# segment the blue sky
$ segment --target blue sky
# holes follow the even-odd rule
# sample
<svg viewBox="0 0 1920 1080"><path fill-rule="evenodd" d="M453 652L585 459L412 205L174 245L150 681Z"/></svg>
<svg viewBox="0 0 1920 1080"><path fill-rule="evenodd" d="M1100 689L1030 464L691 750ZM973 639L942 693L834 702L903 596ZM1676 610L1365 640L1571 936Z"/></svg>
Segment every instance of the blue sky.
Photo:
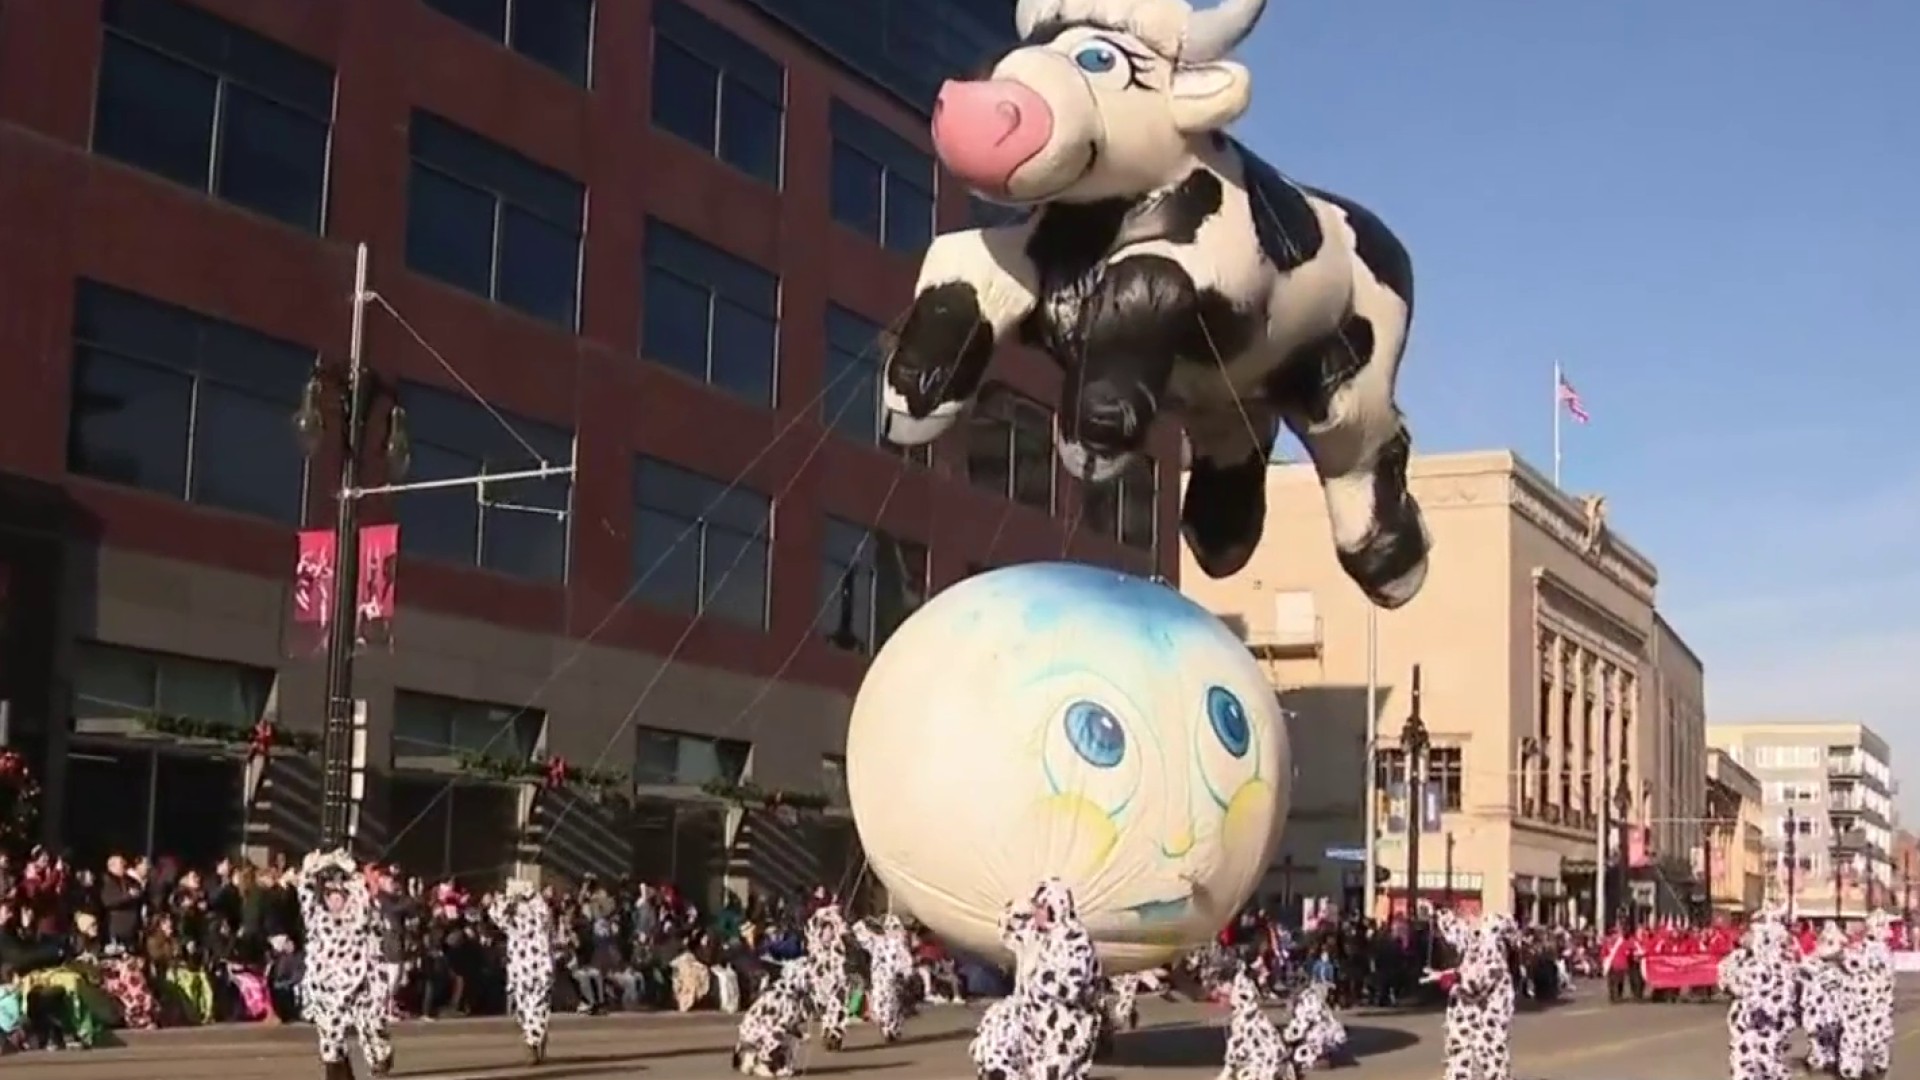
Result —
<svg viewBox="0 0 1920 1080"><path fill-rule="evenodd" d="M1369 203L1410 243L1419 279L1419 309L1401 391L1422 450L1512 446L1545 471L1550 467L1552 364L1559 358L1594 419L1565 431L1565 486L1608 495L1611 521L1661 567L1661 607L1706 661L1710 715L1859 718L1893 741L1907 821L1920 820L1920 567L1920 453L1912 436L1920 395L1920 9L1912 0L1606 0L1602 3L1528 0L1276 0L1242 56L1256 72L1256 108L1238 132L1286 173Z"/></svg>

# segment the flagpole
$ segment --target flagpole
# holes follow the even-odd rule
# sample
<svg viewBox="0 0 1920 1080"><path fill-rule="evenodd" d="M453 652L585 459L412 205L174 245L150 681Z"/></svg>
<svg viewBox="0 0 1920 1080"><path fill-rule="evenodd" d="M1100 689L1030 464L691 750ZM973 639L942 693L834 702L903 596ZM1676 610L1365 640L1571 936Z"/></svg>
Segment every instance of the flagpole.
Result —
<svg viewBox="0 0 1920 1080"><path fill-rule="evenodd" d="M1560 364L1556 360L1553 366L1552 427L1552 475L1555 488L1560 490L1562 477L1562 424L1561 415L1563 407L1561 386L1563 377Z"/></svg>

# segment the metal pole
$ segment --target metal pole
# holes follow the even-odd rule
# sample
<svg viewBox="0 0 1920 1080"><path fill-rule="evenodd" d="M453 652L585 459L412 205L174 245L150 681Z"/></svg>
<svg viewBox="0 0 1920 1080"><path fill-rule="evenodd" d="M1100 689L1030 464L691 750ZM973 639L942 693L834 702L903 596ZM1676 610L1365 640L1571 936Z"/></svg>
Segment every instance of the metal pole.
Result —
<svg viewBox="0 0 1920 1080"><path fill-rule="evenodd" d="M356 252L352 313L338 489L342 496L335 500L334 576L327 635L325 727L323 732L321 846L326 851L343 845L347 839L349 813L354 694L353 679L359 569L358 546L358 499L360 452L367 420L364 387L364 335L368 288L368 247L361 243Z"/></svg>
<svg viewBox="0 0 1920 1080"><path fill-rule="evenodd" d="M1713 832L1716 822L1711 817L1702 829L1702 875L1704 879L1705 910L1702 922L1709 925L1714 921L1715 910L1714 897L1714 859Z"/></svg>
<svg viewBox="0 0 1920 1080"><path fill-rule="evenodd" d="M1421 717L1421 670L1418 664L1413 666L1410 693L1410 711L1402 737L1402 754L1406 761L1408 804L1407 917L1410 925L1417 921L1420 884L1420 842L1424 821L1424 791L1422 762L1425 754L1426 735Z"/></svg>
<svg viewBox="0 0 1920 1080"><path fill-rule="evenodd" d="M160 756L158 750L148 750L147 807L145 837L145 854L150 861L156 857L158 791L160 771Z"/></svg>
<svg viewBox="0 0 1920 1080"><path fill-rule="evenodd" d="M1786 849L1787 863L1786 886L1787 890L1786 903L1787 917L1790 923L1795 917L1797 890L1797 844L1795 831L1797 819L1794 807L1788 806L1786 817Z"/></svg>
<svg viewBox="0 0 1920 1080"><path fill-rule="evenodd" d="M1596 774L1588 781L1596 795L1597 809L1594 841L1596 845L1594 931L1604 935L1611 927L1607 881L1611 868L1611 861L1608 854L1611 823L1611 800L1608 790L1610 744L1612 740L1611 723L1606 711L1602 710ZM1570 746L1564 752L1571 753Z"/></svg>
<svg viewBox="0 0 1920 1080"><path fill-rule="evenodd" d="M1450 911L1454 907L1454 866L1455 834L1450 830L1445 833L1445 850L1443 896L1443 906Z"/></svg>
<svg viewBox="0 0 1920 1080"><path fill-rule="evenodd" d="M1556 361L1553 368L1552 415L1553 419L1552 434L1553 482L1557 494L1561 487L1562 477L1562 433L1561 414L1564 407L1561 396L1562 373L1560 364Z"/></svg>
<svg viewBox="0 0 1920 1080"><path fill-rule="evenodd" d="M1379 721L1378 646L1378 608L1368 601L1366 623L1366 670L1364 774L1363 787L1364 850L1363 871L1363 918L1375 918L1378 910L1378 871L1377 772Z"/></svg>

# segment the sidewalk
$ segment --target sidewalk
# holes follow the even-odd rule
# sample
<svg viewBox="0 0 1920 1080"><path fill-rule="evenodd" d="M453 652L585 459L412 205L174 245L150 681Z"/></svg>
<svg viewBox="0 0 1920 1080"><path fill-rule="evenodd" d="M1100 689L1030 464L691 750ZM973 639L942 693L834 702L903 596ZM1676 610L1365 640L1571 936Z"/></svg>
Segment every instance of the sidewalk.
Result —
<svg viewBox="0 0 1920 1080"><path fill-rule="evenodd" d="M115 1030L105 1045L133 1049L156 1049L172 1046L199 1046L207 1044L272 1045L309 1042L315 1037L309 1024L230 1023L188 1027L175 1027L142 1031ZM551 1025L557 1030L583 1026L658 1027L667 1031L728 1027L737 1024L739 1017L709 1010L688 1013L668 1012L618 1012L595 1017L569 1012L555 1014ZM397 1022L392 1027L397 1037L407 1040L482 1036L508 1032L515 1028L512 1019L502 1016L448 1018L432 1021L414 1019Z"/></svg>

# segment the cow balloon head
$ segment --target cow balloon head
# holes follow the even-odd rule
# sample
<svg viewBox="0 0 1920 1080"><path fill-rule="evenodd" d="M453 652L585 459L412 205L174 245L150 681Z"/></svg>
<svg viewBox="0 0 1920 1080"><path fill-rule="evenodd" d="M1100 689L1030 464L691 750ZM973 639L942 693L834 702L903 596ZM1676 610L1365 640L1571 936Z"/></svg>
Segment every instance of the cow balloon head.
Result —
<svg viewBox="0 0 1920 1080"><path fill-rule="evenodd" d="M1177 181L1192 157L1191 140L1226 127L1247 109L1252 94L1249 70L1223 58L1249 34L1267 0L1224 0L1213 8L1196 10L1184 0L1020 0L1015 19L1022 41L998 60L984 79L947 81L934 106L932 133L936 151L947 169L984 197L1001 203L1081 202L1145 194Z"/></svg>

